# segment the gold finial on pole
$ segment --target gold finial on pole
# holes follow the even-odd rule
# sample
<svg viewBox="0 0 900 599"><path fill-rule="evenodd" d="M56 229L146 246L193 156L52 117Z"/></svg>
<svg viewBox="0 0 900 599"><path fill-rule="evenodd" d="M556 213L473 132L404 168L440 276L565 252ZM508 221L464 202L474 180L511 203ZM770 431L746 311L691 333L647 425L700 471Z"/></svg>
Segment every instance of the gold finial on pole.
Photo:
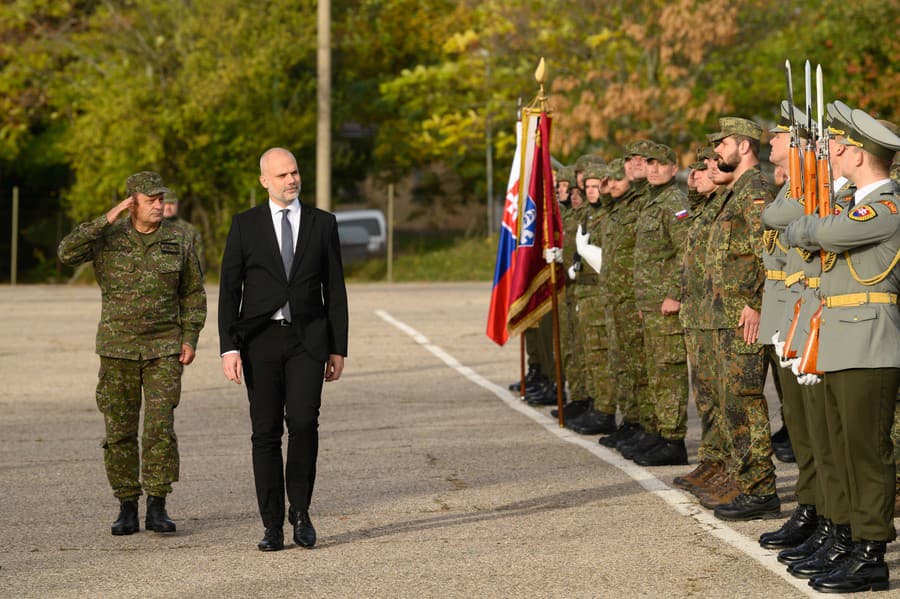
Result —
<svg viewBox="0 0 900 599"><path fill-rule="evenodd" d="M546 96L544 94L545 66L545 62L543 57L541 57L534 74L534 78L540 87L539 95L537 99L543 111L545 107Z"/></svg>

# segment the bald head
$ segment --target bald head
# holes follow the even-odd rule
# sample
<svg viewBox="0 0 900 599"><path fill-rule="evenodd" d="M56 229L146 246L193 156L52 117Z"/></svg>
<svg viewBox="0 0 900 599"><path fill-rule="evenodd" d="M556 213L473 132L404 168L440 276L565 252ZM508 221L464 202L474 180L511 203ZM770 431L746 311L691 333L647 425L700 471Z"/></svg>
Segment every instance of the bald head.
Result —
<svg viewBox="0 0 900 599"><path fill-rule="evenodd" d="M266 151L260 158L260 182L269 194L269 199L281 206L285 207L298 199L301 188L301 179L295 157L291 152L283 148L276 147Z"/></svg>

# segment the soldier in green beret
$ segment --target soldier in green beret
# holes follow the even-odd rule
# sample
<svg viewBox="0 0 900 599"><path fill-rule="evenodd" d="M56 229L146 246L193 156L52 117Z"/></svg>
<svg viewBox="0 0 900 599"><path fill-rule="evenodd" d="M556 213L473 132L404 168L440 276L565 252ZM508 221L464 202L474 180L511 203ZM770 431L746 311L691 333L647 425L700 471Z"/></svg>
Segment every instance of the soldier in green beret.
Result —
<svg viewBox="0 0 900 599"><path fill-rule="evenodd" d="M705 267L707 293L702 308L707 317L702 328L714 331L713 364L719 386L720 411L731 449L730 474L738 483L740 491L730 502L718 505L714 511L717 518L728 520L742 520L779 517L780 501L775 491L775 471L773 463L767 403L763 392L765 377L765 356L763 346L758 343L759 312L765 272L756 246L762 235L761 212L772 197L769 185L760 172L758 155L762 128L753 121L736 117L724 117L719 120L720 131L707 136L718 156L717 167L711 171L713 181L724 186L721 208L710 228Z"/></svg>
<svg viewBox="0 0 900 599"><path fill-rule="evenodd" d="M644 466L679 465L687 464L687 454L684 439L686 434L688 383L683 328L678 318L681 296L681 274L682 258L689 221L689 212L685 195L674 182L678 167L673 150L666 145L657 144L649 149L646 170L650 193L649 199L640 208L636 230L633 283L637 307L641 321L646 373L648 377L648 403L641 408L649 412L641 418L649 434L656 437L652 445L634 455L635 463Z"/></svg>
<svg viewBox="0 0 900 599"><path fill-rule="evenodd" d="M820 291L823 302L814 370L822 373L821 382L815 373L801 374L801 384L823 384L828 432L836 463L839 488L829 493L841 493L849 501L848 522L835 521L829 548L792 565L788 571L798 576L812 576L810 585L818 591L840 593L888 589L889 573L884 558L887 544L897 537L893 522L896 468L891 448L891 429L900 381L900 324L900 279L895 268L900 257L900 199L896 185L889 178L890 164L900 146L900 137L865 112L853 109L847 133L840 143L848 148L838 159L842 173L857 186L852 206L838 214L819 219L817 215L803 216L787 226L783 236L787 243L812 251L832 252L821 275Z"/></svg>
<svg viewBox="0 0 900 599"><path fill-rule="evenodd" d="M102 291L102 307L95 348L100 357L99 381L96 392L97 404L105 419L104 461L109 482L120 505L119 515L112 527L112 535L128 535L139 531L137 501L143 490L148 494L145 528L158 532L175 532L176 526L166 512L165 501L179 472L179 458L174 427L174 409L179 404L182 369L193 361L198 338L206 318L206 300L201 270L191 238L163 218L163 198L168 191L158 174L144 171L130 176L126 182L126 199L95 220L81 224L59 243L58 254L62 263L73 266L93 261L95 275ZM143 393L144 424L140 455L137 439Z"/></svg>

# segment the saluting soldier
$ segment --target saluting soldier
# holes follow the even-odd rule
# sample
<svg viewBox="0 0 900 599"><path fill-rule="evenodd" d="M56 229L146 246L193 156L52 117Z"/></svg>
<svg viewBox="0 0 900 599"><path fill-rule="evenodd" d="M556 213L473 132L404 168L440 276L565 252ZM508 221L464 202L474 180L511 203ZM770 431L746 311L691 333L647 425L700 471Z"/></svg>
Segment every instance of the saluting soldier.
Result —
<svg viewBox="0 0 900 599"><path fill-rule="evenodd" d="M681 296L681 266L689 220L689 213L686 196L674 181L678 168L674 151L664 144L656 144L649 152L646 173L651 192L647 201L641 206L638 219L634 260L634 285L636 304L641 319L645 364L648 381L648 407L653 411L642 420L651 428L646 431L656 437L655 443L635 454L634 461L641 466L687 465L687 455L684 439L686 435L688 380L683 328L678 318Z"/></svg>
<svg viewBox="0 0 900 599"><path fill-rule="evenodd" d="M718 156L718 168L712 173L715 183L719 172L731 174L734 180L727 184L722 206L711 227L705 263L707 299L703 308L711 315L707 327L715 330L714 363L719 385L721 412L731 447L731 473L740 486L740 493L729 503L717 506L714 513L721 520L742 520L779 517L780 501L776 492L767 403L763 391L765 379L765 359L763 348L758 342L759 313L765 274L758 252L758 241L762 235L761 212L772 199L771 191L759 168L759 146L762 128L753 121L736 117L723 117L719 121L721 131L707 136Z"/></svg>
<svg viewBox="0 0 900 599"><path fill-rule="evenodd" d="M145 527L156 532L175 532L176 526L166 513L166 499L179 475L179 457L174 425L174 409L179 404L182 369L193 361L199 336L207 315L202 273L192 241L182 230L163 219L163 197L168 191L158 173L144 171L130 176L126 182L126 198L100 218L81 224L59 243L58 258L70 267L91 261L102 293L101 317L96 338L96 350L100 357L99 380L96 391L97 404L105 419L104 460L107 476L115 497L120 501L119 516L110 529L113 535L129 535L138 531L138 499L143 491L148 494ZM138 448L138 432L143 394L144 412L142 451Z"/></svg>
<svg viewBox="0 0 900 599"><path fill-rule="evenodd" d="M820 219L813 215L796 220L785 231L785 239L810 251L823 250L833 253L834 267L822 273L820 288L823 300L816 367L823 375L828 430L843 491L849 499L849 526L837 522L830 548L822 554L823 565L830 566L827 571L810 579L813 589L830 592L853 592L888 589L890 575L884 561L885 545L897 536L892 522L896 471L889 438L900 380L900 310L897 299L900 288L900 216L897 188L889 178L890 163L900 146L900 138L862 110L852 110L849 130L841 143L848 149L838 158L843 174L857 186L852 207L839 214Z"/></svg>

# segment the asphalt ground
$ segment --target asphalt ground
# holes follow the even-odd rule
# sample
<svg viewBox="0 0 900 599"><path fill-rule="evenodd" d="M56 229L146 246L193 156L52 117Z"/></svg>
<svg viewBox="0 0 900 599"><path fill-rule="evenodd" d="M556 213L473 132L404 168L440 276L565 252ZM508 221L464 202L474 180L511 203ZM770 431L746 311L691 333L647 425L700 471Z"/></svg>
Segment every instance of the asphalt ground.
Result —
<svg viewBox="0 0 900 599"><path fill-rule="evenodd" d="M781 521L723 524L670 482L693 467L640 468L586 438L559 428L546 409L530 408L505 389L518 375L518 343L499 349L484 336L489 284L351 285L351 343L344 378L326 386L321 417L318 478L311 514L320 538L316 547L261 554L255 547L263 532L257 513L251 473L249 419L245 389L223 379L217 354L216 289L208 288L210 312L195 364L186 369L176 423L181 453L181 477L167 503L179 532L112 537L108 529L118 510L102 466L103 422L93 399L99 360L93 351L100 300L96 287L30 286L0 287L0 597L800 597L814 594L786 573L771 551L759 549L755 538ZM778 488L786 517L794 507L795 466L778 463ZM693 463L700 429L691 408L688 444ZM887 556L891 569L900 573L900 551L894 543ZM770 393L770 407L777 427L778 400ZM900 596L897 583L879 597Z"/></svg>

